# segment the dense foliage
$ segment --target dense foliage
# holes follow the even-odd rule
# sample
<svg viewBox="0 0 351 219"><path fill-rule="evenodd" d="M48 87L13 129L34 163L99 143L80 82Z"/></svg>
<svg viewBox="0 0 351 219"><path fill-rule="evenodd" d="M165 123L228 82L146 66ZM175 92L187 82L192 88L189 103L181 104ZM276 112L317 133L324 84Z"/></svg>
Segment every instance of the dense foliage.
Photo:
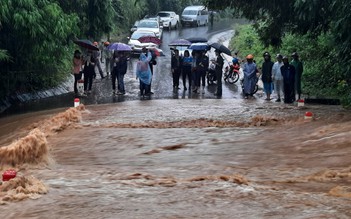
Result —
<svg viewBox="0 0 351 219"><path fill-rule="evenodd" d="M236 10L236 15L245 17L254 22L253 25L255 32L248 35L247 43L250 44L253 36L264 44L260 53L272 47L290 54L294 49L300 52L305 62L306 70L304 77L305 81L305 89L310 95L327 96L337 96L341 98L344 104L350 106L351 100L351 37L349 27L351 20L351 2L347 0L286 0L282 1L276 0L238 0L234 1L226 0L206 0L206 4L212 9L223 9L229 7Z"/></svg>
<svg viewBox="0 0 351 219"><path fill-rule="evenodd" d="M281 48L271 46L265 47L261 42L258 34L251 25L242 25L235 28L236 32L230 44L230 47L237 52L239 57L244 58L248 54L253 54L258 65L260 68L262 66L263 58L263 53L267 51L272 55L272 60L275 61L276 54L281 54L284 56L288 56L291 61L292 51L298 51L300 58L304 64L304 72L302 80L304 94L309 96L328 97L338 97L341 86L344 82L342 75L336 73L341 71L340 66L334 64L333 62L336 51L330 44L330 34L328 33L318 36L315 40L311 41L309 36L302 36L295 34L286 34L282 39Z"/></svg>
<svg viewBox="0 0 351 219"><path fill-rule="evenodd" d="M168 0L78 0L73 1L69 0L2 0L0 8L0 98L19 92L25 92L45 89L57 85L67 78L71 70L72 53L77 47L72 41L78 38L98 41L108 39L114 39L129 34L129 29L135 21L147 15L154 15L160 10L173 10L179 12L185 7L199 1L185 0L176 1Z"/></svg>

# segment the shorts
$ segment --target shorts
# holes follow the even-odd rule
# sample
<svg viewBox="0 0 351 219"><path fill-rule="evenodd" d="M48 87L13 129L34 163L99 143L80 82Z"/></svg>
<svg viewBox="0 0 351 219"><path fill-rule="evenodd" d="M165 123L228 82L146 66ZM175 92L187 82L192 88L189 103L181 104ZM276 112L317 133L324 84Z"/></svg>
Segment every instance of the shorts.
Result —
<svg viewBox="0 0 351 219"><path fill-rule="evenodd" d="M270 93L271 95L272 91L273 85L270 81L269 83L265 82L263 84L265 94L266 93Z"/></svg>

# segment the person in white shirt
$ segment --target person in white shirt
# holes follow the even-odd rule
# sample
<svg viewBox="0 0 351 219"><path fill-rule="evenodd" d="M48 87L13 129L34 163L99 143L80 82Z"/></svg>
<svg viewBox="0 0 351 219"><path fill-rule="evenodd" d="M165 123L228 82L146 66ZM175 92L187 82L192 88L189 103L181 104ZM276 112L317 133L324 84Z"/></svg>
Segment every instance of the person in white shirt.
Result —
<svg viewBox="0 0 351 219"><path fill-rule="evenodd" d="M283 78L280 69L283 64L282 60L282 56L281 54L277 54L276 59L277 57L277 62L275 62L272 68L272 78L273 80L275 93L277 94L277 98L276 102L281 102L281 96L284 96L283 92L284 90L283 86L284 86L283 82Z"/></svg>

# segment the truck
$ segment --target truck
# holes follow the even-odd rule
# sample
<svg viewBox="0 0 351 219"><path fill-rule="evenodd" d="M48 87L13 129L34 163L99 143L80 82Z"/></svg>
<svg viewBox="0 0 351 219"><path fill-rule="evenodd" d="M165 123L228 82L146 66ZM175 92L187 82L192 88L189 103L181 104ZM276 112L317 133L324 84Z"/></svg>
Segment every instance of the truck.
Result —
<svg viewBox="0 0 351 219"><path fill-rule="evenodd" d="M178 29L180 22L180 17L175 12L171 11L159 11L157 15L160 19L160 25L164 27L162 28L166 28L170 30L173 28L174 29Z"/></svg>

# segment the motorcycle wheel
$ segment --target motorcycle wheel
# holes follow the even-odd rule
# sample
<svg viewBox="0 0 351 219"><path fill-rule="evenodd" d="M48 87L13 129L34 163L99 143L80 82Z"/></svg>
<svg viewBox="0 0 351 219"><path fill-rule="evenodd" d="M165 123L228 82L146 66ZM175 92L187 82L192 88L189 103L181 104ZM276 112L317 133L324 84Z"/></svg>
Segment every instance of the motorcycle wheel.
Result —
<svg viewBox="0 0 351 219"><path fill-rule="evenodd" d="M212 85L214 82L214 77L212 76L208 76L207 79L207 83L208 85Z"/></svg>
<svg viewBox="0 0 351 219"><path fill-rule="evenodd" d="M254 95L258 90L258 85L256 83L255 88L253 92Z"/></svg>
<svg viewBox="0 0 351 219"><path fill-rule="evenodd" d="M231 77L228 77L228 82L231 84L233 84L237 82L239 78L239 74L233 73L229 76Z"/></svg>

